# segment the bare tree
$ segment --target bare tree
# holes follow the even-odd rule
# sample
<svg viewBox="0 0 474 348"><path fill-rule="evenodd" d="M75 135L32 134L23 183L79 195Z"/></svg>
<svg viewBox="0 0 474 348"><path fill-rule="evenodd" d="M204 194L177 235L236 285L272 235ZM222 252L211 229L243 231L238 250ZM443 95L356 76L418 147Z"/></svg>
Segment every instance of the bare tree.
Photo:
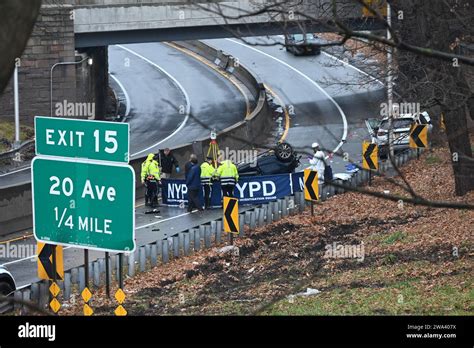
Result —
<svg viewBox="0 0 474 348"><path fill-rule="evenodd" d="M398 76L398 91L405 99L418 100L426 107L443 112L446 125L446 132L451 153L454 173L456 194L463 195L474 188L474 164L467 123L467 119L470 102L474 97L467 80L467 73L473 70L472 66L463 64L456 58L446 62L441 62L437 59L425 55L416 56L404 50L398 50L397 55L399 71ZM403 20L395 21L395 27L401 38L412 45L421 45L427 42L435 51L452 52L459 51L459 45L470 42L474 36L473 13L472 3L466 0L456 1L438 0L440 1L394 1L394 10L402 15Z"/></svg>
<svg viewBox="0 0 474 348"><path fill-rule="evenodd" d="M316 27L335 34L336 39L320 45L324 47L344 47L348 40L357 41L372 47L375 51L384 52L389 48L394 49L394 64L391 72L388 68L380 70L384 77L391 74L397 79L396 102L418 102L423 108L435 113L442 111L445 117L447 139L453 158L452 164L455 178L455 190L457 195L463 195L474 188L474 161L470 142L466 116L474 114L470 109L473 104L473 94L468 84L467 76L472 76L474 58L463 54L455 48L464 42L469 44L473 38L474 24L472 7L469 0L398 0L388 1L394 9L390 26L384 15L384 5L376 8L369 5L369 1L357 0L323 0L310 2L302 0L279 1L271 0L263 2L256 2L253 9L239 9L225 3L205 3L189 1L199 8L217 15L223 19L228 29L232 32L232 24L239 20L251 22L266 13L268 20L279 21L283 35L293 31L308 32ZM376 19L381 26L390 32L391 38L372 32L357 30L363 28L363 23L359 23L360 27L346 20L362 9ZM237 30L232 33L249 44L258 45L263 43L245 40ZM282 44L275 42L265 43L265 45Z"/></svg>

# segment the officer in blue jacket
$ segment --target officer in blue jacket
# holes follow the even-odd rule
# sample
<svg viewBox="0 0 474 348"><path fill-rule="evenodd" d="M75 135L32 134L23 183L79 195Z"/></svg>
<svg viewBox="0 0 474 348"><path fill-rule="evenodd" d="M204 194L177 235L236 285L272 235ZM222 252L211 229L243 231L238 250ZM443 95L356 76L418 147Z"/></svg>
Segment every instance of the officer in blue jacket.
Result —
<svg viewBox="0 0 474 348"><path fill-rule="evenodd" d="M203 211L202 205L199 198L199 192L202 188L201 183L201 169L198 163L197 156L192 153L186 174L186 182L188 198L188 207L187 211L190 212L196 208L200 211Z"/></svg>

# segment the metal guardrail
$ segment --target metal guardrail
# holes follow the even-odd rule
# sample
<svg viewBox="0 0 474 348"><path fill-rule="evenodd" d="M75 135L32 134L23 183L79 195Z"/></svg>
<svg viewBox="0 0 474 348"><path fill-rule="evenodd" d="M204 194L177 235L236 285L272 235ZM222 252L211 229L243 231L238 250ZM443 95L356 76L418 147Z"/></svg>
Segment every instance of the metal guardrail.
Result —
<svg viewBox="0 0 474 348"><path fill-rule="evenodd" d="M32 147L34 147L35 141L36 140L32 139L22 143L19 147L2 153L0 153L0 160L13 159L16 155L17 153L21 153L31 148Z"/></svg>

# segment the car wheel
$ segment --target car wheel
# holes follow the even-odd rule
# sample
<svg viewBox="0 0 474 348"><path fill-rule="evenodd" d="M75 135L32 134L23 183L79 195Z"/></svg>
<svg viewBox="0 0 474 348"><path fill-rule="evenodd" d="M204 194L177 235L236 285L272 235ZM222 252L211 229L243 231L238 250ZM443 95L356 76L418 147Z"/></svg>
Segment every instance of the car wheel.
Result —
<svg viewBox="0 0 474 348"><path fill-rule="evenodd" d="M10 293L14 291L13 287L8 283L6 282L1 282L0 285L0 295L6 296L10 294Z"/></svg>
<svg viewBox="0 0 474 348"><path fill-rule="evenodd" d="M285 142L283 143L278 144L275 150L275 155L279 161L284 162L290 162L293 158L293 149L291 145Z"/></svg>

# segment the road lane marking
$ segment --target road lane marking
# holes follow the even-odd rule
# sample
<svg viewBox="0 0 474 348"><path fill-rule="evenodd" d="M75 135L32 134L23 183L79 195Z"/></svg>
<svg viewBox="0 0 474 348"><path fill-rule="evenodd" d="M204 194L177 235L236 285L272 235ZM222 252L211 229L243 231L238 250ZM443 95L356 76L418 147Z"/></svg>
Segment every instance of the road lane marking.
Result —
<svg viewBox="0 0 474 348"><path fill-rule="evenodd" d="M290 116L285 103L283 101L281 97L273 90L266 84L264 84L265 87L270 93L278 102L282 107L284 111L285 115L285 129L279 141L280 142L284 142L288 134L288 133L290 126Z"/></svg>
<svg viewBox="0 0 474 348"><path fill-rule="evenodd" d="M130 103L130 99L128 94L125 88L118 78L113 75L114 74L109 73L109 74L115 81L118 84L122 91L125 97L126 101L126 111L124 117L124 119L129 115L131 106Z"/></svg>
<svg viewBox="0 0 474 348"><path fill-rule="evenodd" d="M161 220L151 223L146 224L138 227L136 227L136 230L142 229L147 227L151 226L164 222L168 221L184 216L192 214L193 213L186 212L188 213L185 213L178 215L165 219Z"/></svg>
<svg viewBox="0 0 474 348"><path fill-rule="evenodd" d="M31 237L32 236L34 235L32 234L27 234L29 235L25 235L20 237L13 238L9 240L0 241L0 244L5 244L21 240L25 240Z"/></svg>
<svg viewBox="0 0 474 348"><path fill-rule="evenodd" d="M145 61L159 70L163 73L174 82L176 86L180 89L184 96L186 101L186 109L185 118L181 124L169 135L163 139L156 143L146 148L131 155L133 157L145 152L157 146L173 137L184 128L188 121L190 116L190 112L191 108L189 96L187 92L178 80L158 65L149 59L130 49L121 45L115 45L118 47L129 52L130 53Z"/></svg>
<svg viewBox="0 0 474 348"><path fill-rule="evenodd" d="M335 153L339 150L346 141L348 130L348 125L346 116L342 109L339 105L321 86L308 76L299 70L295 68L289 64L267 53L246 44L237 41L233 39L225 39L234 43L255 51L276 61L297 73L308 81L324 94L334 105L337 109L341 116L343 124L344 129L343 131L343 135L340 142L337 146L333 151Z"/></svg>
<svg viewBox="0 0 474 348"><path fill-rule="evenodd" d="M224 77L232 83L240 92L243 96L245 100L246 106L246 118L251 114L251 110L250 101L247 95L240 85L234 81L230 78L229 74L222 71L216 66L210 63L204 58L193 52L185 48L179 46L172 42L166 42L162 43L180 51L185 54L190 56L204 64Z"/></svg>
<svg viewBox="0 0 474 348"><path fill-rule="evenodd" d="M0 174L0 177L8 176L9 175L23 171L30 169L30 166L27 166L27 167L19 169L5 173L4 174Z"/></svg>

